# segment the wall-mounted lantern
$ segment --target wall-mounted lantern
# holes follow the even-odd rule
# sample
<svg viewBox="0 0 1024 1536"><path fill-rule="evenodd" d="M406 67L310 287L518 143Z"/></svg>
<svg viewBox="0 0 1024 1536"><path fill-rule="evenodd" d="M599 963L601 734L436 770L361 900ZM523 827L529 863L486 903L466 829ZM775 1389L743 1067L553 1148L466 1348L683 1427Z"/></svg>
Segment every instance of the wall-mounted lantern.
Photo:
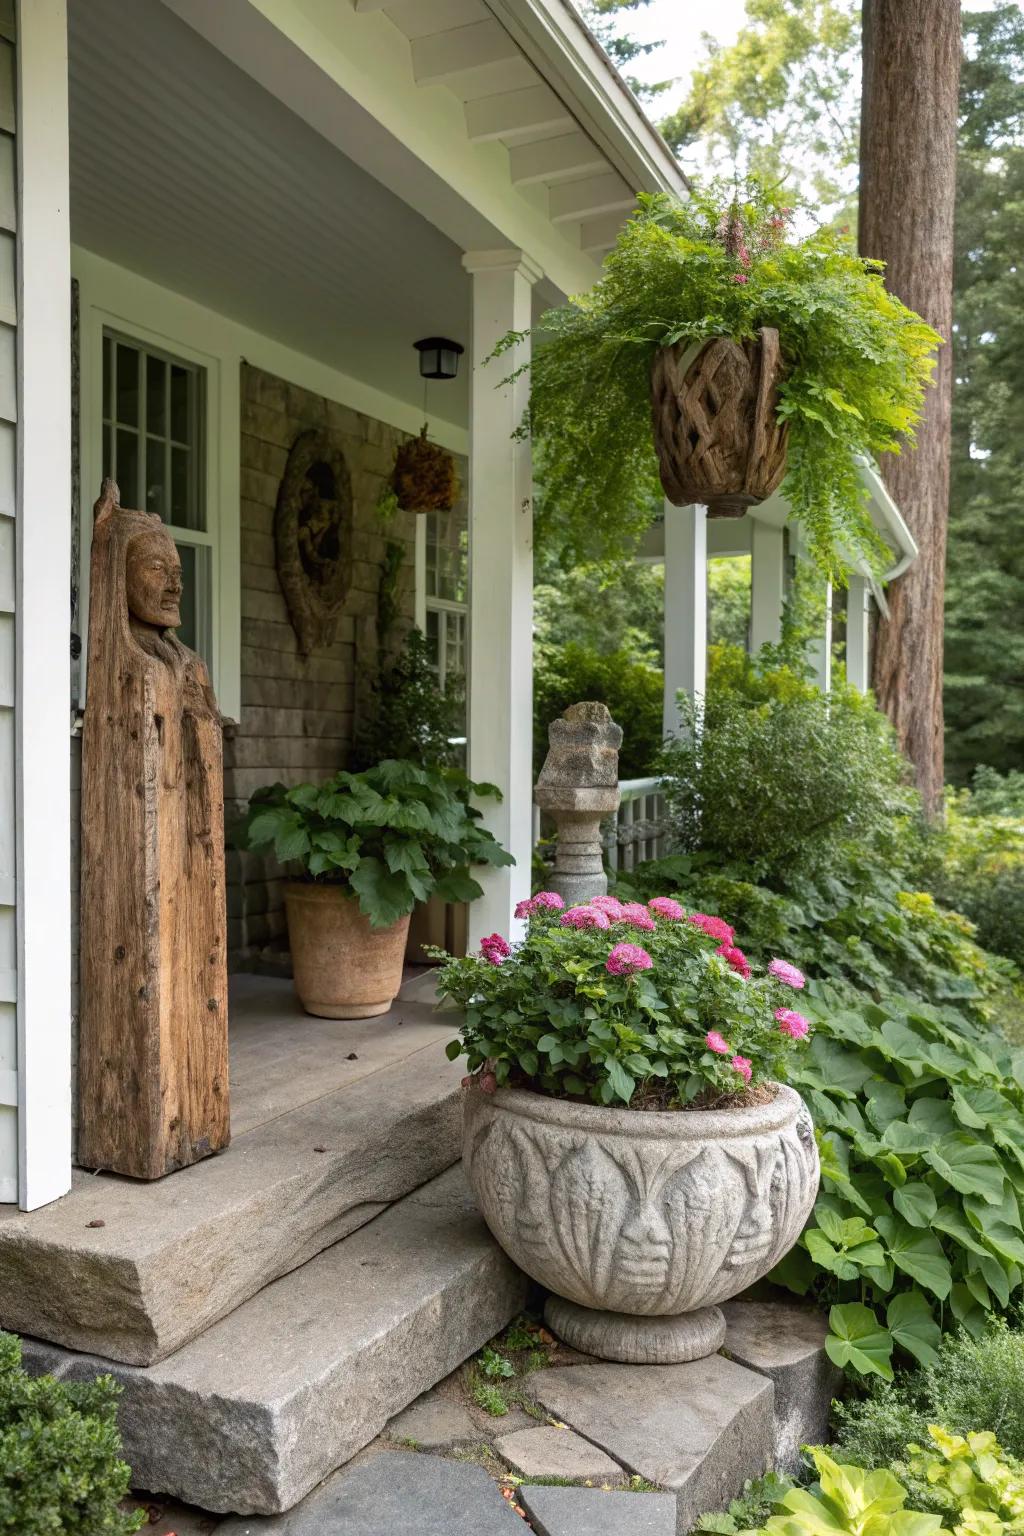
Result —
<svg viewBox="0 0 1024 1536"><path fill-rule="evenodd" d="M439 337L430 337L417 341L414 345L419 354L419 369L421 377L425 379L455 379L458 371L458 360L464 350L463 346L452 340Z"/></svg>

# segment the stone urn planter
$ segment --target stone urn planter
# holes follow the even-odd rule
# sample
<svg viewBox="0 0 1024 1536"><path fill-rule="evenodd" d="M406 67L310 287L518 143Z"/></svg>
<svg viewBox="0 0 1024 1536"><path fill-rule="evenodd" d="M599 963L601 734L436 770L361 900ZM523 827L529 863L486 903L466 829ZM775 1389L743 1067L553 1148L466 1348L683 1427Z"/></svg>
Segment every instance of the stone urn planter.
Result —
<svg viewBox="0 0 1024 1536"><path fill-rule="evenodd" d="M400 988L410 919L407 915L389 928L373 928L356 901L339 885L295 882L286 886L285 903L296 992L305 1011L318 1017L348 1019L373 1017L387 1012Z"/></svg>
<svg viewBox="0 0 1024 1536"><path fill-rule="evenodd" d="M505 1088L489 1096L474 1084L465 1097L464 1163L483 1216L500 1245L527 1274L553 1292L545 1309L548 1324L568 1345L607 1359L645 1363L681 1362L714 1353L725 1339L725 1320L717 1304L739 1293L767 1273L797 1241L816 1198L819 1164L811 1117L797 1092L783 1085L769 1104L732 1110L656 1112L598 1107Z"/></svg>
<svg viewBox="0 0 1024 1536"><path fill-rule="evenodd" d="M738 517L776 491L785 474L789 424L777 420L776 407L783 368L778 330L762 327L758 338L739 343L726 337L661 348L654 357L651 374L652 419L661 480L666 497L673 505L705 504L710 517Z"/></svg>

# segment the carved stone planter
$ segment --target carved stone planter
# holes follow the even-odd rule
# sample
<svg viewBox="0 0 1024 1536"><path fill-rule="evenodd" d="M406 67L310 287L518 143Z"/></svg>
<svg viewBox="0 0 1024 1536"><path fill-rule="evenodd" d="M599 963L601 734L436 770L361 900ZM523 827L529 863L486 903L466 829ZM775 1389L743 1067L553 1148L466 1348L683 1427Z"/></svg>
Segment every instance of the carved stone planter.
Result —
<svg viewBox="0 0 1024 1536"><path fill-rule="evenodd" d="M696 345L681 343L658 350L651 371L652 419L661 480L666 497L676 506L706 504L709 516L742 516L750 506L768 498L781 483L786 467L788 424L779 422L776 414L778 387L784 373L778 331L763 327L758 338L739 343L722 336Z"/></svg>
<svg viewBox="0 0 1024 1536"><path fill-rule="evenodd" d="M489 1096L473 1085L465 1099L464 1164L484 1218L501 1246L525 1272L554 1293L545 1310L549 1326L573 1347L610 1359L657 1364L701 1358L722 1346L725 1321L718 1305L765 1275L796 1242L814 1203L820 1176L811 1118L798 1093L783 1085L768 1105L738 1110L651 1112L583 1105L504 1088Z"/></svg>

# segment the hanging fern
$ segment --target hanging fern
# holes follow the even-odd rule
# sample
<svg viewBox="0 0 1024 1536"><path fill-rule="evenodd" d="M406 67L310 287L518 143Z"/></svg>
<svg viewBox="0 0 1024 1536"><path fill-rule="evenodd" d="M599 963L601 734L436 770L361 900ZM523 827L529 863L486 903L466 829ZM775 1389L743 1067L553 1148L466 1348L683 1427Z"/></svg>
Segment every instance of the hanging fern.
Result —
<svg viewBox="0 0 1024 1536"><path fill-rule="evenodd" d="M662 498L652 435L649 378L653 355L664 345L719 336L754 338L762 326L777 328L786 366L777 409L790 426L785 494L821 569L840 577L849 560L865 556L877 563L880 553L853 455L878 456L912 441L940 337L884 288L881 264L863 261L836 231L823 228L800 240L790 234L790 210L780 206L777 196L750 182L741 192L718 183L680 203L664 195L644 196L605 264L604 275L590 292L543 316L536 337L528 414L521 431L534 436L538 477L537 538L572 562L614 563L630 553ZM523 335L509 333L497 350L511 353Z"/></svg>

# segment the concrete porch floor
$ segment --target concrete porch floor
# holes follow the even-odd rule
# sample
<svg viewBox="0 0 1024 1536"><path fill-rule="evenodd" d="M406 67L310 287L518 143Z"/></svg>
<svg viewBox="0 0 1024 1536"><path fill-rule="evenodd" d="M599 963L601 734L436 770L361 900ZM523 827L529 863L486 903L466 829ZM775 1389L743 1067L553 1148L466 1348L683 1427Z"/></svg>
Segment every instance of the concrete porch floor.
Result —
<svg viewBox="0 0 1024 1536"><path fill-rule="evenodd" d="M423 1051L445 1045L456 1031L451 1017L429 1011L434 999L433 971L426 967L409 967L399 996L389 1014L366 1020L331 1020L312 1017L302 1009L290 980L245 974L232 975L229 985L229 1066L232 1142L283 1115L331 1095Z"/></svg>

